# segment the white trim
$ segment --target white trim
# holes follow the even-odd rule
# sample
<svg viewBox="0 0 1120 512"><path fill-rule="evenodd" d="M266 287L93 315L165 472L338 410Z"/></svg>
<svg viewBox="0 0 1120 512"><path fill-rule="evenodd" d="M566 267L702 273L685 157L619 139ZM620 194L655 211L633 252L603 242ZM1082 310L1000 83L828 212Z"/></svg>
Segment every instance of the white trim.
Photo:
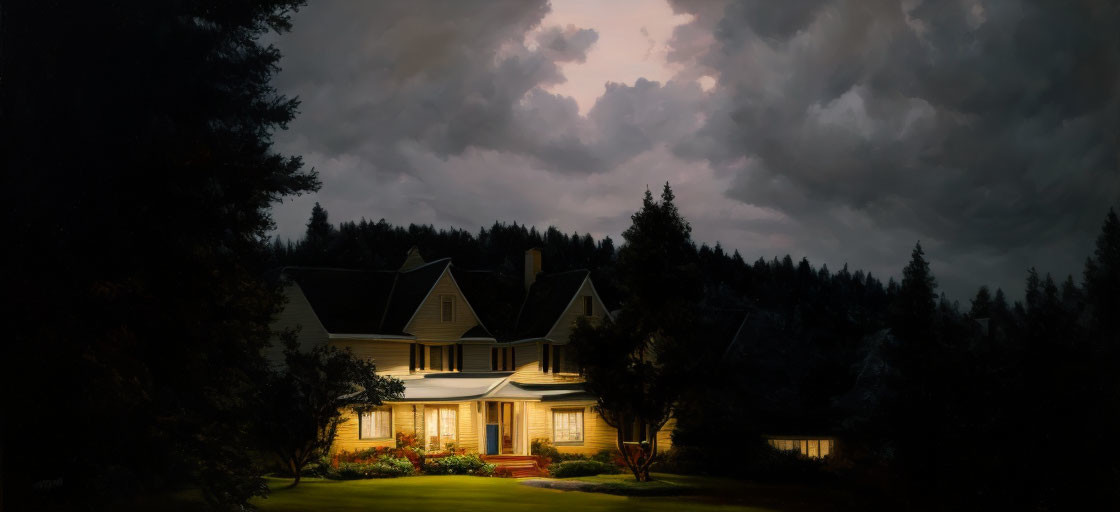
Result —
<svg viewBox="0 0 1120 512"><path fill-rule="evenodd" d="M328 333L329 339L342 339L365 340L415 340L417 337L410 335L395 335L373 334L338 333Z"/></svg>
<svg viewBox="0 0 1120 512"><path fill-rule="evenodd" d="M422 306L424 305L444 275L449 269L451 262L450 258L443 258L445 259L437 260L430 263L434 264L440 261L445 261L445 266L444 270L434 282L432 286L417 306L413 313L402 327L402 331L409 327ZM409 270L406 272L412 272L427 265L423 265ZM390 301L394 298L390 297Z"/></svg>
<svg viewBox="0 0 1120 512"><path fill-rule="evenodd" d="M449 276L457 291L459 296L467 306L470 311L480 326L488 332L491 332L485 326L467 299L450 270L451 262L450 258L443 258L447 261L447 265L433 284L431 288L420 302L416 309L401 330L407 329L415 318L419 311L430 297L435 288L442 279L445 274ZM413 271L420 267L408 270Z"/></svg>
<svg viewBox="0 0 1120 512"><path fill-rule="evenodd" d="M615 320L614 316L608 309L605 304L601 299L594 285L593 280L590 279L590 272L587 278L590 282L590 284L593 294L598 301L600 305L605 313L612 321Z"/></svg>
<svg viewBox="0 0 1120 512"><path fill-rule="evenodd" d="M470 304L466 296L461 289L450 270L450 264L445 272L449 274L452 282L455 286L459 296L463 298L464 303L466 304L480 326L489 333L491 331L482 323L481 319Z"/></svg>
<svg viewBox="0 0 1120 512"><path fill-rule="evenodd" d="M556 321L546 334L546 339L555 329L563 318L565 313L571 308L575 300L579 296L585 282L589 283L594 297L597 299L605 314L613 321L613 317L607 309L596 291L589 271L588 270L585 278L575 292L572 298L556 320Z"/></svg>

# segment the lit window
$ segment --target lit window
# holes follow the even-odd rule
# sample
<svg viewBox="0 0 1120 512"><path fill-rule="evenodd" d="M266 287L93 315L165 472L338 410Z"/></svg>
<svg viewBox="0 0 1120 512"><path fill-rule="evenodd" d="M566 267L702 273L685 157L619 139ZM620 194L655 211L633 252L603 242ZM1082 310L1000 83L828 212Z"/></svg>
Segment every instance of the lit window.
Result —
<svg viewBox="0 0 1120 512"><path fill-rule="evenodd" d="M387 439L392 437L392 416L391 409L378 409L362 413L359 417L359 439Z"/></svg>
<svg viewBox="0 0 1120 512"><path fill-rule="evenodd" d="M444 296L441 300L441 318L442 322L452 322L454 317L454 296Z"/></svg>
<svg viewBox="0 0 1120 512"><path fill-rule="evenodd" d="M448 444L454 444L457 440L457 414L458 408L454 406L425 406L425 429L427 441L427 450L432 451L442 451L446 449Z"/></svg>
<svg viewBox="0 0 1120 512"><path fill-rule="evenodd" d="M561 445L579 445L583 443L583 409L553 410L553 436L554 444Z"/></svg>
<svg viewBox="0 0 1120 512"><path fill-rule="evenodd" d="M776 450L797 452L806 457L817 459L823 458L831 455L834 450L834 442L830 439L768 439L768 444Z"/></svg>

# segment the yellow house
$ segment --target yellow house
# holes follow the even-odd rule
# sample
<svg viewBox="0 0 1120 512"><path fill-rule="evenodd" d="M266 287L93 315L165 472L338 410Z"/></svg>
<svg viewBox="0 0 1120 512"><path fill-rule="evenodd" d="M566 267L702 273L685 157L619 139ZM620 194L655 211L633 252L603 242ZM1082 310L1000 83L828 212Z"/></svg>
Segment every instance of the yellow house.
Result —
<svg viewBox="0 0 1120 512"><path fill-rule="evenodd" d="M351 414L339 429L331 451L395 445L396 433L415 434L428 449L441 450L450 445L487 455L529 455L532 440L546 439L562 452L590 454L616 447L616 432L594 411L595 399L584 390L567 345L572 326L578 318L601 319L610 315L595 289L588 271L580 270L549 274L541 273L541 252L534 248L525 253L524 285L519 304L493 305L479 298L491 295L493 274L458 270L448 258L424 263L415 247L398 271L368 271L316 268L285 268L282 272L288 304L274 327L300 327L299 342L304 348L323 343L350 348L356 356L372 359L379 373L398 377L406 384L403 398L359 417ZM483 320L514 319L499 340ZM658 435L659 449L668 449L672 420ZM273 361L283 360L277 346L269 355ZM484 301L489 307L485 313L475 309Z"/></svg>

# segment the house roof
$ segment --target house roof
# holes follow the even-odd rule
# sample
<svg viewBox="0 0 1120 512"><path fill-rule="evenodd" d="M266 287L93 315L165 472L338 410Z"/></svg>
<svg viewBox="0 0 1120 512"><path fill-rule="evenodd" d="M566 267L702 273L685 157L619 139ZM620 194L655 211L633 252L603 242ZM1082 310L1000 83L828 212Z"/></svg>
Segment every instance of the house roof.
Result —
<svg viewBox="0 0 1120 512"><path fill-rule="evenodd" d="M404 329L452 262L448 257L402 271L373 271L326 268L286 267L280 272L298 284L325 329L331 333L391 335L404 335ZM493 337L482 324L469 330L470 337Z"/></svg>
<svg viewBox="0 0 1120 512"><path fill-rule="evenodd" d="M482 372L478 373L428 374L421 378L403 380L405 392L398 402L421 401L453 401L483 399L521 399L547 401L585 399L593 398L580 383L546 384L525 384L512 381L512 372Z"/></svg>
<svg viewBox="0 0 1120 512"><path fill-rule="evenodd" d="M369 333L378 332L382 314L389 299L396 272L386 271L371 271L321 268L287 267L281 273L297 283L311 305L316 315L327 331L335 333Z"/></svg>
<svg viewBox="0 0 1120 512"><path fill-rule="evenodd" d="M510 373L495 373L476 374L434 374L428 375L423 378L403 380L405 388L402 398L396 401L429 401L452 400L468 400L482 397L506 381Z"/></svg>
<svg viewBox="0 0 1120 512"><path fill-rule="evenodd" d="M589 275L588 270L574 270L552 274L543 274L537 277L527 294L512 332L511 339L543 338L548 334L569 305Z"/></svg>
<svg viewBox="0 0 1120 512"><path fill-rule="evenodd" d="M451 263L450 258L444 258L401 272L396 273L397 277L393 287L392 295L384 314L378 333L385 334L401 334L418 309Z"/></svg>
<svg viewBox="0 0 1120 512"><path fill-rule="evenodd" d="M284 267L280 273L298 284L325 329L332 334L407 336L405 329L444 273L448 271L480 323L462 334L461 338L499 339L504 342L546 337L562 316L590 274L587 270L575 270L551 274L540 274L526 294L520 280L493 271L469 271L456 268L448 257L396 271L377 271L328 268Z"/></svg>

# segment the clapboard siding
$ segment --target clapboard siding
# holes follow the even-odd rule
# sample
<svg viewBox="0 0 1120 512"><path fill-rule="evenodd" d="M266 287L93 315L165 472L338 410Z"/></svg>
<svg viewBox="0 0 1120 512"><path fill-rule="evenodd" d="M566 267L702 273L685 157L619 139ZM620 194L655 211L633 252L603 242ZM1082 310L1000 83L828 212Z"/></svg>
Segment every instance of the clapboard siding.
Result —
<svg viewBox="0 0 1120 512"><path fill-rule="evenodd" d="M459 447L464 449L468 452L479 452L479 446L477 416L475 413L475 402L464 402L459 404L458 423L458 439Z"/></svg>
<svg viewBox="0 0 1120 512"><path fill-rule="evenodd" d="M675 429L676 423L676 418L671 417L657 434L658 451L660 452L668 450L672 446L671 435L672 431Z"/></svg>
<svg viewBox="0 0 1120 512"><path fill-rule="evenodd" d="M576 402L529 402L529 439L545 439L554 444L552 428L552 411L556 409L582 409L584 416L584 441L582 445L574 446L555 446L560 453L577 453L590 455L605 449L612 450L616 448L616 431L605 422L593 409L593 403L588 401Z"/></svg>
<svg viewBox="0 0 1120 512"><path fill-rule="evenodd" d="M390 438L369 440L359 439L359 420L357 414L349 410L343 411L345 420L338 428L335 439L331 447L330 452L361 450L376 447L396 447L395 437L397 432L413 432L413 424L412 406L405 404L395 404L390 406L392 410L392 417L393 431Z"/></svg>
<svg viewBox="0 0 1120 512"><path fill-rule="evenodd" d="M543 343L517 345L515 354L517 366L511 380L515 382L534 384L557 383L573 383L582 381L578 374L559 374L551 372L546 373L541 370L541 358L542 350L547 346ZM550 361L556 360L550 356Z"/></svg>
<svg viewBox="0 0 1120 512"><path fill-rule="evenodd" d="M378 374L397 376L409 375L409 363L410 359L409 352L411 344L403 342L376 340L332 340L331 345L341 348L349 348L357 358L372 360L376 366Z"/></svg>
<svg viewBox="0 0 1120 512"><path fill-rule="evenodd" d="M460 339L461 335L474 326L478 325L478 321L463 297L458 287L451 276L450 272L445 271L404 330L421 340L430 341L456 341ZM453 296L455 301L453 321L443 323L441 313L441 296Z"/></svg>
<svg viewBox="0 0 1120 512"><path fill-rule="evenodd" d="M326 343L329 337L328 333L322 325L309 302L297 284L291 283L284 286L283 291L287 303L283 309L277 316L271 327L275 331L282 331L288 329L298 329L297 338L301 350L305 351L317 345ZM277 337L273 337L270 346L264 349L264 354L269 363L275 366L283 365L283 342Z"/></svg>
<svg viewBox="0 0 1120 512"><path fill-rule="evenodd" d="M463 344L463 371L468 372L485 372L491 370L491 361L490 357L492 345L479 345Z"/></svg>
<svg viewBox="0 0 1120 512"><path fill-rule="evenodd" d="M593 290L590 278L584 280L583 284L575 296L575 300L571 302L556 324L546 337L561 343L566 344L578 318L584 317L583 297L592 296L592 313L591 322L595 323L606 316L606 309Z"/></svg>

